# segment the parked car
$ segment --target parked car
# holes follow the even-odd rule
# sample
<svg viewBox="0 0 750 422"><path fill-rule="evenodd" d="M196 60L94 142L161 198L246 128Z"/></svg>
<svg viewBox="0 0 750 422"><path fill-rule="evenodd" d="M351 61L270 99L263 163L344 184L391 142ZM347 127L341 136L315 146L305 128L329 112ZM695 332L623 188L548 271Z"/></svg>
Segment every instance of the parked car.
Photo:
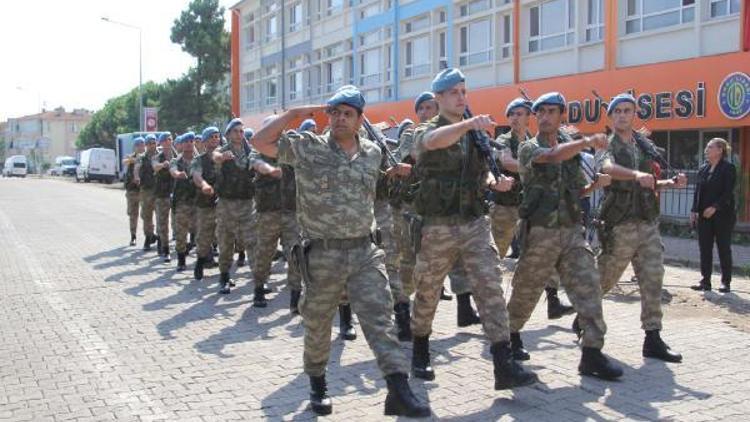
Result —
<svg viewBox="0 0 750 422"><path fill-rule="evenodd" d="M79 165L77 166L75 177L77 182L83 181L88 182L92 180L97 180L108 183L112 183L116 177L116 171L115 152L113 149L99 148L92 148L81 152Z"/></svg>
<svg viewBox="0 0 750 422"><path fill-rule="evenodd" d="M28 172L28 165L26 157L22 155L15 155L7 158L4 165L3 170L3 176L8 177L20 177L25 178Z"/></svg>
<svg viewBox="0 0 750 422"><path fill-rule="evenodd" d="M74 157L66 156L58 156L55 161L55 169L54 175L71 176L75 176L76 173L77 163Z"/></svg>

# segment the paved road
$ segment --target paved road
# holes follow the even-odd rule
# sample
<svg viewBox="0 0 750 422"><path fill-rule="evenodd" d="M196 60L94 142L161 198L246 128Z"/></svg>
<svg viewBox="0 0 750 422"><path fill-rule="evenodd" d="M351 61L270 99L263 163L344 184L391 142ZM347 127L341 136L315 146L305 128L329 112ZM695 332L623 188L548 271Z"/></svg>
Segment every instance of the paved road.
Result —
<svg viewBox="0 0 750 422"><path fill-rule="evenodd" d="M286 308L288 296L281 283L282 268L276 268L272 284L278 290L265 310L252 308L248 268L240 269L238 287L229 297L216 294L216 270L209 271L208 281L197 282L155 259L155 255L129 246L123 192L112 187L39 179L5 180L0 181L0 420L22 421L95 420L307 420L315 417L306 407L307 378L301 374L302 330L299 318L291 318ZM665 339L686 357L683 365L669 365L641 358L637 292L627 283L604 303L609 329L605 351L627 366L623 382L607 383L578 376L576 369L579 353L567 318L549 323L540 305L524 334L533 359L526 365L539 373L542 383L510 392L493 392L489 348L478 327L458 330L455 324L455 302L440 303L432 346L437 374L436 382L411 382L418 394L430 400L436 419L452 421L527 420L573 421L606 419L745 420L750 411L749 297L747 279L735 281L738 293L697 295L685 287L699 278L695 270L668 268ZM381 409L386 390L362 338L345 345L336 338L328 377L336 411L329 420L384 420Z"/></svg>

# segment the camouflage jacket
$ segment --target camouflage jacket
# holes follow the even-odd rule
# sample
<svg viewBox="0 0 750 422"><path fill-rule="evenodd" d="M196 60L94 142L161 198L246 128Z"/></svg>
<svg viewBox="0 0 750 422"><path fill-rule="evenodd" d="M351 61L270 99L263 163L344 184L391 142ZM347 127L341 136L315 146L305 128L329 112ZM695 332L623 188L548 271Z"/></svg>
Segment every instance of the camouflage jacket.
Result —
<svg viewBox="0 0 750 422"><path fill-rule="evenodd" d="M520 206L522 190L520 180L520 176L516 173L505 170L501 171L505 176L512 177L515 181L512 190L505 192L497 192L493 195L495 203L504 206ZM503 154L506 150L510 152L513 159L518 159L518 150L521 143L514 135L512 131L506 133L499 136L496 140L504 149L499 152ZM499 158L498 161L498 167L502 168ZM527 140L531 136L527 136Z"/></svg>
<svg viewBox="0 0 750 422"><path fill-rule="evenodd" d="M197 190L192 180L191 171L191 162L184 160L182 154L177 157L173 158L170 163L170 171L184 171L187 175L187 179L174 179L173 192L173 205L194 205L195 201L196 191Z"/></svg>

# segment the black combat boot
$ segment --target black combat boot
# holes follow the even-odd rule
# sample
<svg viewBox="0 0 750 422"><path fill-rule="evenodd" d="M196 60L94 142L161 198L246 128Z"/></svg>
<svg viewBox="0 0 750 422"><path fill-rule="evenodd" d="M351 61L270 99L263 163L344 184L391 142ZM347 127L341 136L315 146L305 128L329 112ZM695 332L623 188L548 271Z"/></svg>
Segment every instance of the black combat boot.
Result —
<svg viewBox="0 0 750 422"><path fill-rule="evenodd" d="M446 293L444 287L442 287L441 290L440 296L440 300L448 301L452 301L453 297L452 295Z"/></svg>
<svg viewBox="0 0 750 422"><path fill-rule="evenodd" d="M222 294L229 294L231 291L229 281L230 283L230 276L228 272L224 272L220 274L220 288L219 293Z"/></svg>
<svg viewBox="0 0 750 422"><path fill-rule="evenodd" d="M299 315L299 308L298 310L299 300L301 295L301 291L300 290L292 289L290 292L290 312L294 315Z"/></svg>
<svg viewBox="0 0 750 422"><path fill-rule="evenodd" d="M148 235L146 235L144 239L143 247L143 251L150 251L151 247L151 237Z"/></svg>
<svg viewBox="0 0 750 422"><path fill-rule="evenodd" d="M520 333L510 333L510 342L512 353L513 359L520 361L525 361L530 359L530 355L526 349L524 349L523 343L521 338Z"/></svg>
<svg viewBox="0 0 750 422"><path fill-rule="evenodd" d="M267 287L266 283L263 283L262 287L265 294L269 294L273 293L274 290L271 288Z"/></svg>
<svg viewBox="0 0 750 422"><path fill-rule="evenodd" d="M135 233L131 233L131 236L129 245L131 246L135 246L136 242L136 237Z"/></svg>
<svg viewBox="0 0 750 422"><path fill-rule="evenodd" d="M562 304L559 298L557 288L549 288L545 288L547 299L547 309L548 319L552 320L561 318L562 316L569 315L575 313L574 307Z"/></svg>
<svg viewBox="0 0 750 422"><path fill-rule="evenodd" d="M210 254L208 258L204 258L204 267L208 269L215 268L218 266L217 262L215 261L213 256L211 255Z"/></svg>
<svg viewBox="0 0 750 422"><path fill-rule="evenodd" d="M327 388L325 375L323 375L318 377L310 376L310 384L311 388L310 395L310 404L313 412L319 415L328 415L332 413L332 403L330 398L327 394Z"/></svg>
<svg viewBox="0 0 750 422"><path fill-rule="evenodd" d="M178 258L177 271L180 272L184 271L186 269L185 258L185 253L179 253L178 251Z"/></svg>
<svg viewBox="0 0 750 422"><path fill-rule="evenodd" d="M203 278L204 262L205 258L199 257L198 256L195 263L194 272L194 277L196 280L200 280Z"/></svg>
<svg viewBox="0 0 750 422"><path fill-rule="evenodd" d="M238 256L236 261L236 265L238 268L244 266L246 262L246 256L244 251L242 251L238 253Z"/></svg>
<svg viewBox="0 0 750 422"><path fill-rule="evenodd" d="M171 260L170 253L170 249L168 245L163 247L163 259L165 263L169 263Z"/></svg>
<svg viewBox="0 0 750 422"><path fill-rule="evenodd" d="M421 337L413 336L412 372L414 377L426 380L435 380L435 373L431 365L429 347L429 336Z"/></svg>
<svg viewBox="0 0 750 422"><path fill-rule="evenodd" d="M418 398L413 393L408 383L407 375L402 373L397 373L385 376L388 392L386 397L384 414L388 416L403 416L419 418L431 416L431 411L429 406L420 402Z"/></svg>
<svg viewBox="0 0 750 422"><path fill-rule="evenodd" d="M711 283L710 279L701 279L699 283L696 285L691 286L692 291L693 290L700 291L711 291L712 289Z"/></svg>
<svg viewBox="0 0 750 422"><path fill-rule="evenodd" d="M505 341L492 344L490 350L493 357L493 361L495 381L494 390L508 389L516 387L529 385L535 383L537 379L536 375L530 372L526 372L520 364L513 359L512 353L509 342Z"/></svg>
<svg viewBox="0 0 750 422"><path fill-rule="evenodd" d="M404 302L402 303L397 303L394 307L395 318L398 332L398 337L399 341L412 341L412 334L410 326L410 309L409 302Z"/></svg>
<svg viewBox="0 0 750 422"><path fill-rule="evenodd" d="M352 313L350 304L343 304L338 307L339 311L340 323L340 333L341 337L345 340L355 340L357 336L356 331L352 323Z"/></svg>
<svg viewBox="0 0 750 422"><path fill-rule="evenodd" d="M479 324L481 321L479 316L473 308L470 301L471 293L456 294L457 300L457 325L460 327L465 327L476 324Z"/></svg>
<svg viewBox="0 0 750 422"><path fill-rule="evenodd" d="M731 292L731 282L729 281L722 281L720 286L718 290L721 293L727 293Z"/></svg>
<svg viewBox="0 0 750 422"><path fill-rule="evenodd" d="M578 368L580 374L592 376L607 380L614 380L622 376L623 371L618 365L611 363L607 357L603 354L600 349L589 347L583 347L581 360Z"/></svg>
<svg viewBox="0 0 750 422"><path fill-rule="evenodd" d="M647 357L659 359L667 362L678 363L682 362L682 355L671 351L669 346L661 339L659 330L645 330L645 337L642 352L643 357Z"/></svg>
<svg viewBox="0 0 750 422"><path fill-rule="evenodd" d="M156 246L157 254L162 257L163 253L161 238L160 236L156 236Z"/></svg>
<svg viewBox="0 0 750 422"><path fill-rule="evenodd" d="M267 307L267 301L265 297L265 292L264 288L261 286L259 287L255 287L254 291L253 306L261 308L263 308Z"/></svg>
<svg viewBox="0 0 750 422"><path fill-rule="evenodd" d="M583 332L580 326L579 317L579 315L576 315L571 326L571 328L578 338L579 340L582 336Z"/></svg>

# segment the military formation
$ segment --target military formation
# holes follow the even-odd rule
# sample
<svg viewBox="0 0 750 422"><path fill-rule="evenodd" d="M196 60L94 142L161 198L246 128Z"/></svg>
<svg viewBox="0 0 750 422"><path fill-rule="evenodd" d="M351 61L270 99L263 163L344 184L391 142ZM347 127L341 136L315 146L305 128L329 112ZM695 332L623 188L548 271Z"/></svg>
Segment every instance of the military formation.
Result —
<svg viewBox="0 0 750 422"><path fill-rule="evenodd" d="M628 264L632 264L640 287L644 356L670 362L683 360L661 339L662 317L660 300L664 271L658 225L658 190L686 187L684 174L660 180L650 141L634 130L636 100L628 93L617 95L606 107L613 133L584 136L565 124L566 100L559 92L549 92L534 99L519 97L503 107L510 131L495 136L498 125L489 115L471 115L466 78L459 69L445 69L434 78L431 89L415 98L414 109L418 122L406 119L397 127L397 140L388 139L366 119L364 96L352 85L343 86L323 105L298 107L266 118L257 134L233 118L222 133L215 125L196 133L150 135L135 140L134 153L123 161L127 166L125 185L131 244L135 246L139 209L146 251L155 243L164 262L171 262L169 221L172 217L178 271L187 270L186 258L194 247L193 278L204 281L204 269L219 266L218 293L229 295L236 282L230 275L236 252L238 265L250 264L254 286L253 306L267 307L268 283L274 258L286 259L290 312L301 316L305 331L303 365L310 382L310 406L317 415L331 414L333 404L327 392L326 370L330 356L332 323L338 311L342 338L355 340L354 314L388 386L384 414L417 417L430 416L430 407L413 394L407 377L434 380L437 376L430 359L430 337L439 300L452 300L443 287L447 276L456 299L459 328L480 323L488 340L496 391L537 383L537 376L521 363L530 359L520 334L544 290L550 320L574 313L573 328L581 342L580 374L616 381L624 370L602 353L607 330L601 297L615 286ZM601 252L595 254L585 233L591 219L585 218L590 192L603 188L604 197L595 222L601 245ZM506 254L515 238L520 250L508 296L503 289ZM329 119L323 131L311 117L322 113ZM558 288L563 287L573 306L561 303ZM410 361L399 342L412 342ZM582 157L588 152L596 157L593 165ZM531 118L536 120L537 134L530 133Z"/></svg>

